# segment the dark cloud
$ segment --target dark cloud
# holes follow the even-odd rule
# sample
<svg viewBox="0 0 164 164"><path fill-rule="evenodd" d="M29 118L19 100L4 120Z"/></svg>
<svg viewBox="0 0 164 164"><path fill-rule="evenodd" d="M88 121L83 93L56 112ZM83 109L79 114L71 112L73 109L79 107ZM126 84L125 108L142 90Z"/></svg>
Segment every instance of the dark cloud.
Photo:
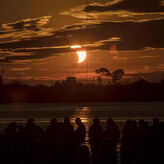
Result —
<svg viewBox="0 0 164 164"><path fill-rule="evenodd" d="M64 51L65 52L68 50L66 49L54 49L48 48L50 49L43 49L45 50L38 49L34 50L28 49L16 50L13 52L11 52L16 54L12 56L7 56L6 58L2 59L0 59L0 62L10 62L18 60L28 60L39 59L46 58L50 56L58 56L58 53L60 53Z"/></svg>
<svg viewBox="0 0 164 164"><path fill-rule="evenodd" d="M108 3L105 5L89 5L84 8L84 11L91 12L98 12L113 11L124 10L132 12L141 12L145 13L156 12L164 12L164 7L163 4L162 6L163 0L131 0L121 0L116 3L112 4Z"/></svg>
<svg viewBox="0 0 164 164"><path fill-rule="evenodd" d="M106 21L123 21L121 22L130 21L143 21L147 20L147 21L159 19L163 19L164 17L164 1L162 0L144 0L146 1L140 0L113 0L115 1L110 1L104 4L105 3L93 3L91 4L78 6L73 8L69 10L60 12L59 14L62 15L72 16L73 17L78 18L83 21L95 22L95 21L99 22Z"/></svg>
<svg viewBox="0 0 164 164"><path fill-rule="evenodd" d="M9 30L8 32L12 30L27 30L25 29L32 30L40 30L40 26L41 27L46 24L47 24L49 20L52 17L50 16L46 16L42 17L34 18L21 20L11 23L3 24L0 28L1 32L0 30L0 33L4 33L5 31L3 30Z"/></svg>
<svg viewBox="0 0 164 164"><path fill-rule="evenodd" d="M0 48L3 49L29 48L32 47L43 47L60 46L71 45L74 43L82 44L87 43L91 43L89 44L99 41L106 40L110 38L115 37L121 38L121 41L119 43L119 49L121 50L125 50L134 49L132 50L142 49L145 47L151 47L160 48L164 47L163 39L164 33L163 28L164 30L164 19L162 20L158 20L146 22L104 22L97 24L89 25L84 28L72 30L73 29L67 30L68 29L62 30L54 31L52 35L50 36L36 37L31 39L18 41L13 43L6 43L0 44ZM105 42L103 46L107 46L109 42Z"/></svg>
<svg viewBox="0 0 164 164"><path fill-rule="evenodd" d="M79 44L85 47L89 50L93 50L97 49L102 50L109 50L110 46L116 44L118 50L142 50L146 48L144 47L163 48L164 46L163 38L164 34L164 19L162 20L157 20L142 22L104 22L96 24L82 24L70 26L61 29L55 30L56 29L51 30L51 34L41 36L37 36L26 39L21 39L17 41L10 42L4 43L0 43L0 48L2 51L6 50L16 54L13 56L8 56L4 59L0 60L0 62L9 62L13 60L17 60L36 59L44 58L61 53L75 51L70 49L70 46L74 44ZM31 55L21 55L18 53L28 53ZM22 33L24 32L22 29Z"/></svg>
<svg viewBox="0 0 164 164"><path fill-rule="evenodd" d="M51 32L50 28L43 28L43 26L47 24L49 21L51 17L52 16L42 16L44 17L33 18L25 19L10 23L2 24L0 27L0 43L13 43L21 40L30 39L37 36L42 36L46 35L46 36L50 34Z"/></svg>
<svg viewBox="0 0 164 164"><path fill-rule="evenodd" d="M10 62L18 60L29 60L30 59L31 60L36 59L40 59L45 58L51 56L52 56L52 54L48 54L44 53L45 54L39 53L40 54L36 53L32 54L34 55L25 56L23 55L19 56L21 55L16 56L18 55L14 56L8 56L4 59L0 59L0 62Z"/></svg>

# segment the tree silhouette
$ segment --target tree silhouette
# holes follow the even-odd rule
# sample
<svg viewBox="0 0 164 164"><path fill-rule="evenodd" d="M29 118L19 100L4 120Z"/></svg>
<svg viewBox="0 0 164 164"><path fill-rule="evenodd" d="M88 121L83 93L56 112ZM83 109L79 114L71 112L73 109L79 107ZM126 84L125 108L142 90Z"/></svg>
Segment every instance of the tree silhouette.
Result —
<svg viewBox="0 0 164 164"><path fill-rule="evenodd" d="M109 70L106 68L102 67L98 69L96 69L95 73L96 71L96 74L100 75L97 77L98 81L99 86L100 85L102 80L102 76L110 76L111 74Z"/></svg>
<svg viewBox="0 0 164 164"><path fill-rule="evenodd" d="M0 85L4 84L3 83L3 78L5 71L6 70L2 67L1 66L0 73Z"/></svg>
<svg viewBox="0 0 164 164"><path fill-rule="evenodd" d="M96 69L96 73L100 75L101 76L110 76L111 74L107 68L101 67L103 68Z"/></svg>
<svg viewBox="0 0 164 164"><path fill-rule="evenodd" d="M120 81L125 74L123 69L118 69L116 70L111 73L112 79L115 85L119 84L120 82Z"/></svg>

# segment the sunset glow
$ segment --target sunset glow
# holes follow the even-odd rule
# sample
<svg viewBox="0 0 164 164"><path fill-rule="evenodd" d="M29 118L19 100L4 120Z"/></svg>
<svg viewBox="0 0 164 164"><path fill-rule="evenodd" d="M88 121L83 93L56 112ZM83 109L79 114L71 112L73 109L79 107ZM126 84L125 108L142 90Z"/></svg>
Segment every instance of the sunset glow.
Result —
<svg viewBox="0 0 164 164"><path fill-rule="evenodd" d="M81 46L79 45L75 45L71 46L72 49L81 48Z"/></svg>
<svg viewBox="0 0 164 164"><path fill-rule="evenodd" d="M78 61L78 63L82 63L86 58L87 54L86 55L86 51L76 51L77 54L79 58ZM81 49L81 46L79 45L74 45L70 47L73 49Z"/></svg>
<svg viewBox="0 0 164 164"><path fill-rule="evenodd" d="M100 67L108 68L111 72L119 68L124 70L134 81L144 77L145 80L156 82L163 80L164 76L164 18L164 0L150 0L146 1L132 0L102 0L82 1L73 0L67 1L66 0L56 1L49 0L45 2L44 0L39 0L34 4L34 0L22 1L15 1L11 4L12 0L1 0L0 3L1 8L0 13L0 76L3 76L6 84L18 79L24 83L32 85L37 81L47 85L47 81L56 80L63 80L67 77L75 76L84 71L83 63L77 64L83 61L89 68L89 72L93 72ZM5 73L1 72L1 70L5 70ZM88 74L87 78L91 78Z"/></svg>

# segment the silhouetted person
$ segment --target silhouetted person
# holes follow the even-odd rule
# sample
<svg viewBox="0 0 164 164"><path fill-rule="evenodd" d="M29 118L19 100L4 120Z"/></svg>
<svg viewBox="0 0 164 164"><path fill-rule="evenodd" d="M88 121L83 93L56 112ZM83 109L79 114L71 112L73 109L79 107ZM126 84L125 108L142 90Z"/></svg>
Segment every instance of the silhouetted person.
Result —
<svg viewBox="0 0 164 164"><path fill-rule="evenodd" d="M80 118L75 119L78 126L75 132L73 131L73 127L70 122L69 118L65 118L64 122L59 122L58 123L56 119L52 119L50 125L47 127L46 134L43 133L41 128L36 125L33 119L28 119L25 126L19 125L19 126L14 122L9 123L7 127L0 134L0 145L1 163L31 164L49 164L53 163L68 164L66 163L75 164L90 164L90 154L88 146L84 145L85 138L86 132L84 124L81 122ZM142 119L140 119L137 127L137 122L134 120L127 120L123 129L122 137L121 154L121 164L164 164L164 153L163 149L164 145L164 122L160 122L158 118L154 118L152 125L149 129L147 122ZM92 158L92 164L116 164L116 147L119 140L119 132L118 128L111 118L107 120L107 126L102 136L102 129L99 122L98 118L93 119L93 123L89 129L89 140L93 156L98 158ZM101 151L101 139L103 135L103 139L102 153L99 161L99 154ZM74 144L74 140L76 143L76 149L72 149ZM76 136L71 138L72 134Z"/></svg>
<svg viewBox="0 0 164 164"><path fill-rule="evenodd" d="M47 163L54 163L56 158L56 151L55 153L56 149L56 141L57 125L58 123L56 118L52 118L50 122L50 125L47 126L46 133L47 145L47 149L46 153L47 151L46 157L47 155Z"/></svg>
<svg viewBox="0 0 164 164"><path fill-rule="evenodd" d="M110 117L107 121L107 126L104 132L104 136L103 153L103 163L107 164L108 163L115 164L117 163L116 154L116 148L120 138L120 134L119 130L117 126Z"/></svg>
<svg viewBox="0 0 164 164"><path fill-rule="evenodd" d="M91 149L92 155L92 162L93 164L96 163L100 163L100 158L102 146L103 134L103 130L101 126L100 127L100 122L98 118L94 118L93 121L93 123L89 129L89 141Z"/></svg>
<svg viewBox="0 0 164 164"><path fill-rule="evenodd" d="M51 142L55 140L55 136L57 123L57 119L56 118L52 118L54 119L51 119L50 126L49 124L46 130L46 136L49 142Z"/></svg>
<svg viewBox="0 0 164 164"><path fill-rule="evenodd" d="M161 161L157 163L162 163L163 164L164 162L164 150L163 152L164 144L164 122L163 121L159 123L159 144L160 142L159 146L158 150L159 148L159 154L158 158L159 160L157 161Z"/></svg>
<svg viewBox="0 0 164 164"><path fill-rule="evenodd" d="M121 142L122 142L121 147L121 164L126 164L129 156L128 154L129 144L128 146L129 139L129 135L130 137L129 133L131 126L132 121L130 120L131 119L127 120L124 126L122 131L122 135Z"/></svg>
<svg viewBox="0 0 164 164"><path fill-rule="evenodd" d="M67 138L71 141L73 137L74 133L74 129L73 124L72 126L69 118L70 117L66 117L65 119L64 117L64 124L65 128L64 131L65 129L66 138Z"/></svg>
<svg viewBox="0 0 164 164"><path fill-rule="evenodd" d="M74 129L73 124L72 126L69 118L70 117L66 117L65 119L64 117L64 124L65 128L64 126L65 137L69 145L70 146L71 146L73 141L74 141Z"/></svg>
<svg viewBox="0 0 164 164"><path fill-rule="evenodd" d="M41 137L43 134L42 129L39 127L35 125L34 120L35 119L28 119L26 124L23 130L24 149L24 160L25 160L24 162L25 164L32 163L35 161L36 162L38 158L39 154L39 149L40 151L39 146Z"/></svg>
<svg viewBox="0 0 164 164"><path fill-rule="evenodd" d="M0 144L0 149L5 152L7 149L7 151L4 155L6 155L6 161L2 162L3 163L12 163L17 162L18 157L17 156L18 151L17 146L18 148L17 131L17 123L13 122L11 122L5 129L5 136L4 134L5 140L3 141L5 144L4 146L7 148L3 148L3 143L1 146ZM3 160L3 154L3 153L1 153L1 156ZM11 158L8 158L9 157Z"/></svg>
<svg viewBox="0 0 164 164"><path fill-rule="evenodd" d="M151 161L155 163L155 162L158 163L159 163L158 159L159 161L160 148L161 144L160 135L161 137L160 130L160 126L159 128L160 123L159 119L156 117L153 118L153 123L151 127L150 126L149 141L149 150L148 148L150 159L151 157Z"/></svg>
<svg viewBox="0 0 164 164"><path fill-rule="evenodd" d="M86 129L84 124L82 122L80 118L76 118L75 121L75 122L77 125L78 126L76 130L75 131L75 137L76 147L79 148L81 144L85 142L86 133Z"/></svg>
<svg viewBox="0 0 164 164"><path fill-rule="evenodd" d="M64 119L64 127L63 131L64 129L65 139L65 147L66 149L65 150L67 155L66 159L67 157L67 161L68 163L72 163L73 164L75 161L74 156L75 158L75 144L74 146L75 142L74 144L75 140L74 129L73 125L71 125L70 119L71 118L67 117L65 118Z"/></svg>
<svg viewBox="0 0 164 164"><path fill-rule="evenodd" d="M5 129L5 131L6 135L14 137L16 135L17 129L17 124L15 122L11 122Z"/></svg>
<svg viewBox="0 0 164 164"><path fill-rule="evenodd" d="M158 128L159 126L159 118L158 117L154 117L153 120L152 128Z"/></svg>
<svg viewBox="0 0 164 164"><path fill-rule="evenodd" d="M149 131L147 122L142 119L140 119L138 123L138 127L137 127L136 131L132 131L133 134L137 134L135 135L137 136L133 135L134 139L135 140L131 140L135 143L130 144L134 147L131 148L133 149L128 151L133 152L133 159L132 159L134 163L144 163L142 162L148 163L148 156L147 149L149 145ZM135 123L136 125L136 122Z"/></svg>
<svg viewBox="0 0 164 164"><path fill-rule="evenodd" d="M77 164L90 164L90 154L88 146L84 145L81 145L79 151L78 150L77 160Z"/></svg>
<svg viewBox="0 0 164 164"><path fill-rule="evenodd" d="M129 164L133 163L140 154L140 150L139 149L140 141L139 137L140 138L138 129L137 124L138 123L134 120L128 120L125 125L123 129L122 143L121 148L121 163L124 164Z"/></svg>

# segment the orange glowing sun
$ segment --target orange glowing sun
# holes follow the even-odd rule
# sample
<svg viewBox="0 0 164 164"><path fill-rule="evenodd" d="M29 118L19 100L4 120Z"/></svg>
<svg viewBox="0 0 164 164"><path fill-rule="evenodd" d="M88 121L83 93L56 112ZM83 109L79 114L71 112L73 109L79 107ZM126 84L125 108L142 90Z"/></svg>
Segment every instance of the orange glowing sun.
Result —
<svg viewBox="0 0 164 164"><path fill-rule="evenodd" d="M86 58L87 54L86 51L82 50L80 50L76 51L76 52L79 58L78 61L78 63L82 63ZM82 47L79 45L74 45L70 47L73 49L79 49Z"/></svg>
<svg viewBox="0 0 164 164"><path fill-rule="evenodd" d="M86 51L78 51L76 52L79 58L78 63L82 63L86 58L87 54L86 56Z"/></svg>

